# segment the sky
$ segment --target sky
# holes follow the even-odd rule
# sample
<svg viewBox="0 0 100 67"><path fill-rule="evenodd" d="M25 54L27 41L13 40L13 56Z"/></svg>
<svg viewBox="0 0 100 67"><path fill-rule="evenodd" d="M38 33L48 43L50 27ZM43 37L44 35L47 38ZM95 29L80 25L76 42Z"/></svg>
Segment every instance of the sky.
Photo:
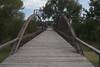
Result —
<svg viewBox="0 0 100 67"><path fill-rule="evenodd" d="M34 9L39 9L39 8L44 6L47 1L48 0L22 0L24 4L23 7L25 8L22 10L25 14L25 19L27 19L27 17L28 17L32 14ZM89 5L87 4L89 4L89 0L79 0L80 4L82 4L83 7L87 9L89 9Z"/></svg>
<svg viewBox="0 0 100 67"><path fill-rule="evenodd" d="M79 3L82 4L83 8L90 10L89 9L89 5L90 1L88 0L79 0Z"/></svg>
<svg viewBox="0 0 100 67"><path fill-rule="evenodd" d="M22 10L25 14L25 19L30 16L33 12L34 9L39 9L39 8L44 6L47 1L48 0L22 0L24 4L23 7L25 8Z"/></svg>

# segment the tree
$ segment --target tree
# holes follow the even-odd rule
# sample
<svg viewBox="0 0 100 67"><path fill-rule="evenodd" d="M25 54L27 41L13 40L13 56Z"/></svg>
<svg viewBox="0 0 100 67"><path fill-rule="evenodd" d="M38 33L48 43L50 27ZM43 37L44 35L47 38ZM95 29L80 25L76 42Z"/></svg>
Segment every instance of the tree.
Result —
<svg viewBox="0 0 100 67"><path fill-rule="evenodd" d="M77 30L77 35L81 36L79 37L86 41L89 42L93 42L99 44L100 42L100 37L99 39L100 35L100 22L99 24L100 20L100 7L99 9L100 4L100 0L90 0L90 4L89 4L90 6L89 10L83 9L84 10L86 14L84 19L80 25L78 26L81 28L78 29L77 27L78 32ZM95 45L93 46L97 46L99 45Z"/></svg>
<svg viewBox="0 0 100 67"><path fill-rule="evenodd" d="M0 0L0 42L4 41L5 40L9 40L15 37L16 37L17 33L18 33L19 29L23 23L24 18L24 14L18 10L22 9L23 3L21 0Z"/></svg>
<svg viewBox="0 0 100 67"><path fill-rule="evenodd" d="M79 26L81 24L80 20L80 16L82 7L78 2L78 0L48 0L48 1L45 6L44 9L44 13L48 15L47 16L48 18L53 17L54 20L57 25L58 23L57 24L58 20L58 17L56 16L60 16L57 14L61 13L68 17L69 19L70 17L73 21L73 23L72 24L75 29L76 32L79 28L78 24ZM62 28L64 26L62 23ZM63 19L62 22L63 24Z"/></svg>
<svg viewBox="0 0 100 67"><path fill-rule="evenodd" d="M57 12L66 13L67 13L67 15L75 17L80 15L81 9L82 8L80 4L75 0L48 0L48 1L45 6L44 9L44 13L46 13L48 17L50 17L57 13Z"/></svg>

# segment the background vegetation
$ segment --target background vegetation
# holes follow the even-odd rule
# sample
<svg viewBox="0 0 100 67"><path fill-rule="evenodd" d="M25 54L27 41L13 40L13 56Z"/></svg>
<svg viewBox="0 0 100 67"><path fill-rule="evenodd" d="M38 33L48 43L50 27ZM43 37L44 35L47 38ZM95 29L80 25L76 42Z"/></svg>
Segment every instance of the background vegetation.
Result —
<svg viewBox="0 0 100 67"><path fill-rule="evenodd" d="M0 45L10 40L15 38L17 35L20 29L23 24L24 20L24 12L23 14L20 10L22 9L23 3L21 0L0 0ZM0 62L4 60L9 54L11 50L11 46L8 47L0 50Z"/></svg>
<svg viewBox="0 0 100 67"><path fill-rule="evenodd" d="M100 23L100 16L99 18L100 14L100 7L99 9L100 4L100 0L90 0L90 4L89 2L90 7L89 10L88 10L84 8L83 8L81 4L79 4L78 0L48 0L48 1L45 6L44 8L44 12L48 18L53 17L54 21L57 22L57 19L56 20L55 17L57 18L57 15L59 13L61 13L65 15L70 19L70 17L73 21L72 24L74 29L77 36L86 42L93 45L94 46L99 49L100 47L100 25L99 21ZM82 13L85 12L85 14ZM64 29L63 26L62 28Z"/></svg>
<svg viewBox="0 0 100 67"><path fill-rule="evenodd" d="M88 5L90 5L90 9L89 10L83 9L83 11L87 14L83 14L83 16L82 18L81 16L79 21L81 21L77 24L74 24L74 26L77 36L89 43L96 47L96 48L100 49L100 7L99 9L100 4L100 0L90 0L90 4Z"/></svg>
<svg viewBox="0 0 100 67"><path fill-rule="evenodd" d="M72 24L74 29L77 36L86 42L91 44L97 48L100 49L100 44L99 46L100 42L100 0L90 0L90 9L88 10L84 9L81 4L79 4L78 0L48 0L45 6L44 8L43 6L43 10L45 14L43 17L44 19L46 18L50 18L52 17L56 23L57 21L58 23L58 17L60 13L61 13L67 16L68 18L73 20ZM23 9L23 2L20 0L0 0L0 44L4 43L10 40L15 38L18 34L18 33L20 30L22 26L25 21L24 20L24 13L23 13L19 10ZM34 17L31 21L31 23L30 23L28 28L27 29L26 33L31 33L35 31L39 28L39 25L41 25L37 19L37 17ZM8 47L0 51L1 55L0 53L0 62L7 57L11 49L11 47ZM97 58L94 57L96 57L95 55L97 54L95 54L90 51L86 51L88 48L85 47L85 50L84 49L85 53L90 59L91 59L90 55L91 56L93 56L92 58L93 58L96 60L89 60L92 61L95 63L97 63ZM65 23L64 25L63 23L63 25L59 27L62 28L62 31L66 30L66 28L64 28ZM84 14L82 15L84 16L81 16L83 11L86 13Z"/></svg>
<svg viewBox="0 0 100 67"><path fill-rule="evenodd" d="M0 43L3 43L16 37L24 21L24 12L23 14L20 10L22 9L23 3L21 0L0 0Z"/></svg>
<svg viewBox="0 0 100 67"><path fill-rule="evenodd" d="M0 0L0 45L7 42L8 41L12 40L12 39L16 38L21 28L26 21L24 18L24 14L21 10L23 9L23 4L22 0ZM34 16L29 25L26 32L25 31L25 35L28 34L35 32L38 28L39 24L39 22L37 25L37 23L39 19L38 18ZM8 57L10 52L12 48L12 46L9 46L0 50L0 62L1 62L7 57Z"/></svg>

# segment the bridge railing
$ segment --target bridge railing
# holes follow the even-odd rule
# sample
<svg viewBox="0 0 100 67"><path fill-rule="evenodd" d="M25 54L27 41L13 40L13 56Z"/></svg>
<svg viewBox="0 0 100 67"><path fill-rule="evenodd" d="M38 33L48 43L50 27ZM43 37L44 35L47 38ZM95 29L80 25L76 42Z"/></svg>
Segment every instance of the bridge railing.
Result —
<svg viewBox="0 0 100 67"><path fill-rule="evenodd" d="M94 47L89 44L88 44L80 39L75 35L74 30L71 24L73 22L65 16L63 15L58 15L56 18L54 26L55 31L56 31L63 37L74 47L76 47L74 48L78 51L77 52L84 56L92 63L94 63L92 64L96 67L100 67L100 50L98 50L98 49Z"/></svg>
<svg viewBox="0 0 100 67"><path fill-rule="evenodd" d="M2 49L9 46L13 43L17 42L18 40L18 38L16 38L6 43L1 45L0 48L1 51Z"/></svg>
<svg viewBox="0 0 100 67"><path fill-rule="evenodd" d="M86 58L96 66L94 67L100 67L100 50L97 49L89 44L88 44L85 42L76 37L76 41L79 43L82 48L83 53Z"/></svg>
<svg viewBox="0 0 100 67"><path fill-rule="evenodd" d="M28 41L30 40L43 31L43 26L42 28L43 24L42 26L42 20L39 18L38 17L40 16L36 17L38 16L34 14L30 16L26 21L26 23L25 21L20 31L19 32L18 36L14 39L10 41L9 41L6 43L0 45L0 56L1 54L0 58L0 62L1 62L8 56L13 54L17 52L20 47L24 45L22 44L24 44ZM36 21L35 22L33 18L37 18L38 20Z"/></svg>

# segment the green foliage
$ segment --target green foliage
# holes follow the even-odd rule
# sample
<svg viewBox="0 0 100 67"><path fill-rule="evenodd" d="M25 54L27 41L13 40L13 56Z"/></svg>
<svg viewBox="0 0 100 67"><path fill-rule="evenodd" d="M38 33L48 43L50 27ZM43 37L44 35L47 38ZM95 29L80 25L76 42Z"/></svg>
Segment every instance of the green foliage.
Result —
<svg viewBox="0 0 100 67"><path fill-rule="evenodd" d="M28 26L26 30L26 33L24 34L27 34L35 32L37 29L36 21L31 21Z"/></svg>
<svg viewBox="0 0 100 67"><path fill-rule="evenodd" d="M80 23L81 19L80 16L82 7L78 2L77 0L48 0L48 1L45 6L44 9L44 13L48 15L47 16L48 18L53 17L54 20L56 24L57 25L59 21L58 22L59 17L59 13L61 13L67 16L67 17L72 19L73 21L72 25L73 25L76 31L80 31L76 28L80 27L78 25L82 24ZM63 30L67 29L66 28L65 25L67 24L63 24L64 22L64 20L62 20L61 23L62 25L59 27ZM65 28L66 29L64 29L64 28Z"/></svg>
<svg viewBox="0 0 100 67"><path fill-rule="evenodd" d="M41 27L40 21L40 17L35 15L34 15L29 24L28 25L27 29L26 30L25 35L28 34L36 32L38 29L39 31L39 27Z"/></svg>
<svg viewBox="0 0 100 67"><path fill-rule="evenodd" d="M23 2L20 0L0 0L0 43L7 41L16 37L23 23L24 18L24 14L23 13L19 11L22 7L23 6Z"/></svg>
<svg viewBox="0 0 100 67"><path fill-rule="evenodd" d="M80 4L75 0L48 0L48 1L45 6L44 9L44 13L48 15L47 16L48 18L55 15L56 13L57 15L57 12L65 13L70 16L74 17L78 17L80 15L81 9L82 8Z"/></svg>
<svg viewBox="0 0 100 67"><path fill-rule="evenodd" d="M8 57L11 50L11 47L10 46L5 48L1 50L0 51L0 62L1 62L6 58Z"/></svg>
<svg viewBox="0 0 100 67"><path fill-rule="evenodd" d="M100 7L99 9L100 4L100 0L90 0L90 8L88 12L85 8L84 11L86 12L86 16L84 17L83 18L82 22L78 24L74 24L77 26L74 27L77 34L77 36L78 36L84 40L91 43L91 44L95 44L92 46L97 46L95 47L100 48L100 46L97 44L100 44L100 22L99 24L100 20Z"/></svg>
<svg viewBox="0 0 100 67"><path fill-rule="evenodd" d="M100 44L100 22L99 24L100 20L100 0L90 0L90 7L89 11L85 9L82 10L85 11L86 15L83 17L79 16L81 15L81 11L82 7L77 1L79 0L48 0L48 1L45 6L44 8L44 12L47 16L48 18L53 17L53 18L56 23L57 26L58 22L58 19L60 19L56 16L60 16L57 14L61 13L65 14L65 15L73 20L73 24L72 22L73 28L74 28L77 35L79 37L88 42L97 43L95 44ZM61 25L60 28L63 29L64 29L63 26L65 25ZM99 45L95 45L97 46Z"/></svg>

